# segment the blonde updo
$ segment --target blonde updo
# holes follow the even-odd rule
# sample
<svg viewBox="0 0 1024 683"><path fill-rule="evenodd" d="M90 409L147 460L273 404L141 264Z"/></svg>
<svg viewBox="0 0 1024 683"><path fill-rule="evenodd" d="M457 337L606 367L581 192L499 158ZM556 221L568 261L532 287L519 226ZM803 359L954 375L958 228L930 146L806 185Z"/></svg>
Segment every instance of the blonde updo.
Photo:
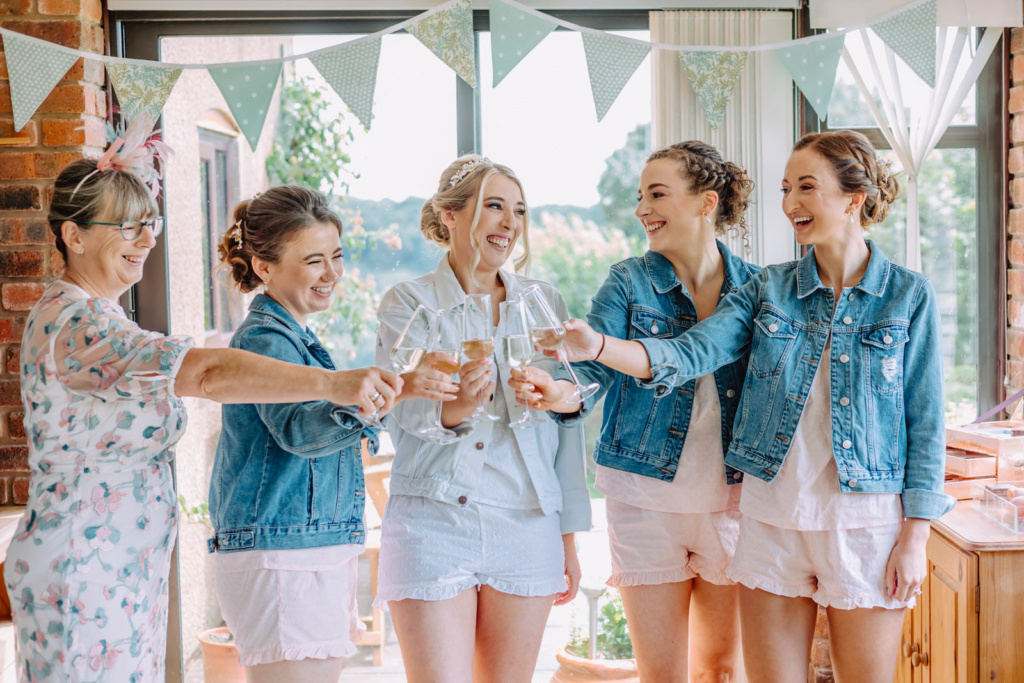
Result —
<svg viewBox="0 0 1024 683"><path fill-rule="evenodd" d="M860 223L862 227L885 220L892 205L900 196L901 189L888 161L879 160L875 150L866 136L856 131L843 130L831 132L808 134L801 138L794 147L794 151L810 148L826 159L831 165L842 192L850 194L862 192L867 196L860 210Z"/></svg>
<svg viewBox="0 0 1024 683"><path fill-rule="evenodd" d="M511 169L503 165L494 163L485 157L471 154L460 157L453 162L442 172L437 192L426 201L421 211L421 231L426 238L446 250L451 247L451 233L441 220L442 211L459 211L465 208L471 200L476 201L471 229L475 231L483 206L483 188L487 179L496 176L504 176L516 183L525 200L522 184ZM528 234L529 215L528 211L523 217L522 241L524 249L523 255L513 262L517 272L527 271L530 260L530 248ZM457 176L457 182L452 183Z"/></svg>
<svg viewBox="0 0 1024 683"><path fill-rule="evenodd" d="M221 266L230 270L231 279L242 292L249 292L264 284L252 268L252 258L256 257L268 263L277 263L283 248L300 230L319 224L333 224L341 237L342 221L329 207L327 197L321 192L297 186L277 186L248 200L239 201L234 210L234 223L225 233L218 247L218 254Z"/></svg>

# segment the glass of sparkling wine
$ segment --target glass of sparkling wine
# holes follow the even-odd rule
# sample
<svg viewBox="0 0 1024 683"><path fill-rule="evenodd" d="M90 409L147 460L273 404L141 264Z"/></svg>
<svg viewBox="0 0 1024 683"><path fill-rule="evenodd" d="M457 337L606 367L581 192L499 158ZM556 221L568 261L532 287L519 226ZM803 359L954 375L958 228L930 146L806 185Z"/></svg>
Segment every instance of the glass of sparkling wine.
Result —
<svg viewBox="0 0 1024 683"><path fill-rule="evenodd" d="M517 299L500 303L500 333L503 354L509 366L518 370L525 370L531 363L535 354L527 315L522 300ZM514 429L522 429L545 423L545 419L534 416L529 407L524 407L522 416L509 425Z"/></svg>
<svg viewBox="0 0 1024 683"><path fill-rule="evenodd" d="M449 375L457 373L460 367L459 357L460 349L463 339L463 318L462 311L456 308L442 310L438 315L437 323L433 326L427 346L428 356L424 359L434 369ZM437 401L434 423L416 434L422 438L441 444L447 444L456 441L458 436L455 432L444 427L441 418L443 402Z"/></svg>
<svg viewBox="0 0 1024 683"><path fill-rule="evenodd" d="M438 318L438 314L434 311L421 304L416 308L392 347L390 353L390 367L399 374L404 374L416 370L422 362L426 353L430 333ZM386 428L380 419L379 411L375 411L362 419L363 423L368 426L382 429Z"/></svg>
<svg viewBox="0 0 1024 683"><path fill-rule="evenodd" d="M564 327L554 313L538 285L532 285L523 290L522 297L530 323L532 341L543 349L551 349L560 350L564 342L566 332ZM570 364L565 359L564 354L558 352L558 356L575 386L575 391L563 400L570 402L582 401L598 392L600 387L596 382L583 387Z"/></svg>
<svg viewBox="0 0 1024 683"><path fill-rule="evenodd" d="M472 294L467 296L463 308L463 322L464 338L462 344L462 353L472 361L494 356L494 328L492 320L492 301L489 294ZM477 407L472 414L465 418L462 422L474 424L483 421L495 421L500 418L487 412L484 406L484 392L481 392Z"/></svg>

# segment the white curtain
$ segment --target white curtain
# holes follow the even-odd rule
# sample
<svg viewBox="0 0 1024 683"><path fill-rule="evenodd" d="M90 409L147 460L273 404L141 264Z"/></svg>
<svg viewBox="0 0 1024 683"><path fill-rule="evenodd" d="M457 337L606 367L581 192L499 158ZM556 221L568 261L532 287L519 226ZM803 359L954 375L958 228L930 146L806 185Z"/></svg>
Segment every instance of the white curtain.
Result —
<svg viewBox="0 0 1024 683"><path fill-rule="evenodd" d="M896 56L890 47L864 29L848 36L842 57L852 75L880 130L898 157L906 176L907 223L906 230L907 267L921 271L920 229L918 203L918 180L922 166L950 124L977 78L1002 34L1002 29L988 28L977 45L973 45L971 29L960 27L938 29L936 83L935 89L924 88L924 96L912 94L921 91L921 83ZM874 100L876 92L881 106ZM859 41L855 47L850 41ZM859 58L852 56L855 50Z"/></svg>
<svg viewBox="0 0 1024 683"><path fill-rule="evenodd" d="M745 252L742 239L726 239L730 249L743 258L762 264L793 260L795 253L792 231L779 206L778 195L785 164L794 142L793 86L790 75L772 53L751 52L748 63L737 84L722 125L717 131L711 129L700 107L676 52L655 49L652 54L652 149L658 149L683 140L696 139L715 145L725 158L745 168L755 182L754 203L746 216L750 227L750 252ZM682 45L731 45L744 46L785 41L793 39L791 14L771 11L655 11L650 13L651 41Z"/></svg>

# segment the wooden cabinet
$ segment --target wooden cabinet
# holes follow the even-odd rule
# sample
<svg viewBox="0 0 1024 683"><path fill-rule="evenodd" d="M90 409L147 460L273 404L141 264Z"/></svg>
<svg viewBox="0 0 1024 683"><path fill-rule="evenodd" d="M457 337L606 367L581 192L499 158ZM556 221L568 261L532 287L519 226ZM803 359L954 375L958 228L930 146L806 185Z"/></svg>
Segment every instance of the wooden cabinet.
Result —
<svg viewBox="0 0 1024 683"><path fill-rule="evenodd" d="M1024 681L1024 536L1014 534L975 512L970 501L964 501L940 521L935 523L928 544L928 575L916 607L908 613L901 637L900 652L895 679L898 683L978 683L996 681L1015 683Z"/></svg>

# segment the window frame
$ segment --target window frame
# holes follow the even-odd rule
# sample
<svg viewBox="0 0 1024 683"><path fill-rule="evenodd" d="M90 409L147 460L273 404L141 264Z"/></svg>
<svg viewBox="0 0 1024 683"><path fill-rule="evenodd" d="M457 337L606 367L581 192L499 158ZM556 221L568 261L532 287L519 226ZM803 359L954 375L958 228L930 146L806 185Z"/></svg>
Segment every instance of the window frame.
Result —
<svg viewBox="0 0 1024 683"><path fill-rule="evenodd" d="M231 318L230 305L225 306L222 296L223 285L213 274L216 263L217 248L223 235L231 226L231 212L238 199L237 178L239 167L237 148L238 139L230 135L212 130L199 125L198 132L200 161L210 164L207 177L206 238L209 242L208 257L204 271L207 291L210 297L212 327L207 327L205 347L226 346L233 331L234 322ZM217 187L219 183L217 154L224 154L225 177L223 181L225 211L218 216L216 197ZM230 290L225 295L230 298L236 294Z"/></svg>

